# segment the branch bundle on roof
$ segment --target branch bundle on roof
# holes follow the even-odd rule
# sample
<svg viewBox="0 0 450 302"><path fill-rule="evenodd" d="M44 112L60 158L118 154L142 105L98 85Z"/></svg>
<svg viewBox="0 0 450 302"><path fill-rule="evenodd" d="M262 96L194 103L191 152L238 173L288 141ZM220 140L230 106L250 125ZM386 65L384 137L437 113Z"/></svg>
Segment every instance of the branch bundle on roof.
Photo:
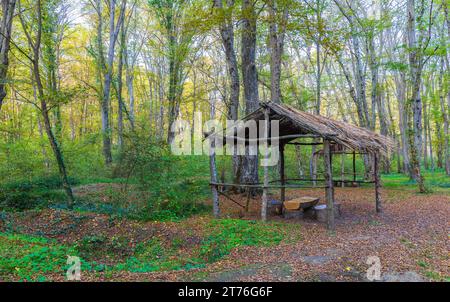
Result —
<svg viewBox="0 0 450 302"><path fill-rule="evenodd" d="M261 104L260 108L246 116L242 121L255 120L264 120L264 108L270 108L269 120L280 120L279 130L281 137L286 137L285 143L296 138L296 135L311 135L332 141L345 147L351 149L364 153L380 153L384 155L388 154L389 150L394 148L395 144L390 138L360 127L347 123L335 120L322 116L312 114L298 110L290 106L271 102ZM206 134L207 137L211 135L217 135L217 133Z"/></svg>

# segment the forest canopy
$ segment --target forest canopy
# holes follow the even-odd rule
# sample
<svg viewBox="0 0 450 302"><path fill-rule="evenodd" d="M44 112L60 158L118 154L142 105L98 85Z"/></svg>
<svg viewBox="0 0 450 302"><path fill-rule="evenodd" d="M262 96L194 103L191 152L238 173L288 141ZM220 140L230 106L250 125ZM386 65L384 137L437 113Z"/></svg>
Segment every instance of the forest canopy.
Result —
<svg viewBox="0 0 450 302"><path fill-rule="evenodd" d="M211 118L236 120L255 110L260 102L285 103L304 111L351 123L391 137L398 147L382 161L384 173L397 172L406 174L418 183L420 192L426 191L422 170L442 169L450 175L449 142L449 48L450 26L447 1L283 0L147 0L6 0L2 2L0 32L0 182L5 183L18 179L30 179L47 175L59 175L70 204L74 202L70 178L129 176L137 172L130 166L141 160L148 162L162 160L175 136L171 126L177 119L186 119L194 130L195 114L200 112L204 120ZM258 181L257 165L251 157L233 158L232 176L245 183ZM317 170L315 161L307 158L310 174ZM363 162L368 170L370 158ZM316 152L314 147L302 152Z"/></svg>

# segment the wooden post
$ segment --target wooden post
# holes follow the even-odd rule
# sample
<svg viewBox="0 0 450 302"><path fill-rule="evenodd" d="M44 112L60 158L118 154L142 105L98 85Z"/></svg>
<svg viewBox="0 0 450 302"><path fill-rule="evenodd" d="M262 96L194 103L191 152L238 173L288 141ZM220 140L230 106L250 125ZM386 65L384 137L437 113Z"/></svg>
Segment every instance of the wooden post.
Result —
<svg viewBox="0 0 450 302"><path fill-rule="evenodd" d="M353 153L353 181L356 182L356 154L354 150Z"/></svg>
<svg viewBox="0 0 450 302"><path fill-rule="evenodd" d="M374 174L375 190L376 213L381 213L382 211L382 207L381 203L382 203L380 190L381 186L379 170L379 157L378 153L374 153Z"/></svg>
<svg viewBox="0 0 450 302"><path fill-rule="evenodd" d="M344 149L341 155L341 186L342 188L345 187L345 149Z"/></svg>
<svg viewBox="0 0 450 302"><path fill-rule="evenodd" d="M324 140L323 148L324 166L324 174L326 190L327 212L327 226L328 230L335 230L334 195L332 175L332 167L330 147L330 143L328 140Z"/></svg>
<svg viewBox="0 0 450 302"><path fill-rule="evenodd" d="M216 158L215 155L215 140L216 140L215 136L209 136L210 148L209 152L210 159L209 157L210 169L211 185L213 204L213 213L215 218L219 218L220 216L219 198L218 193L218 186L215 184L218 183L217 178ZM215 118L215 103L210 100L210 118L213 119Z"/></svg>
<svg viewBox="0 0 450 302"><path fill-rule="evenodd" d="M218 186L214 184L217 183L217 171L216 167L215 146L215 139L213 136L212 140L210 137L210 146L212 150L210 150L210 158L209 162L210 164L211 186L213 202L213 211L215 218L219 218L220 216L219 200L218 191Z"/></svg>
<svg viewBox="0 0 450 302"><path fill-rule="evenodd" d="M247 197L245 209L245 212L248 212L249 211L249 207L251 195L251 190L249 190L251 189L247 190Z"/></svg>
<svg viewBox="0 0 450 302"><path fill-rule="evenodd" d="M267 164L269 152L268 153L268 148L269 126L269 108L265 108L265 117L264 132L265 144L264 153L265 151L264 158L264 185L262 199L261 212L261 216L263 222L267 221L267 217L268 195L268 187L269 183L268 168Z"/></svg>
<svg viewBox="0 0 450 302"><path fill-rule="evenodd" d="M286 182L285 181L285 165L284 148L285 148L284 144L280 143L279 147L280 159L280 177L281 185L283 186L280 191L281 199L280 197L282 204L285 200L285 189L284 187Z"/></svg>

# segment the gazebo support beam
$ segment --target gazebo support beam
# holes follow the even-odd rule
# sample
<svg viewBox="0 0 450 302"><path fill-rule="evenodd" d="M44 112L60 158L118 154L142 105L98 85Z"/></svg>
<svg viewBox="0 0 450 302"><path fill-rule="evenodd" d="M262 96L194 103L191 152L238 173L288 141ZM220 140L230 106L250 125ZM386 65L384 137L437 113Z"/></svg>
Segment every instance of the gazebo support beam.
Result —
<svg viewBox="0 0 450 302"><path fill-rule="evenodd" d="M381 213L382 211L382 203L380 190L381 186L379 168L379 154L375 152L374 157L374 174L375 190L376 213Z"/></svg>
<svg viewBox="0 0 450 302"><path fill-rule="evenodd" d="M263 222L267 221L267 217L268 195L268 188L269 182L268 167L267 163L269 156L268 148L269 136L269 108L265 108L264 115L265 116L264 135L265 140L264 149L264 183L262 199L261 214L261 218Z"/></svg>
<svg viewBox="0 0 450 302"><path fill-rule="evenodd" d="M285 148L284 144L280 144L279 146L280 160L280 182L283 187L281 188L280 193L281 196L280 197L282 204L285 200L285 187L284 187L286 183L285 176L285 159L284 148Z"/></svg>
<svg viewBox="0 0 450 302"><path fill-rule="evenodd" d="M210 146L212 150L210 150L209 162L210 166L210 171L211 185L213 204L213 213L215 218L219 218L220 216L219 198L218 193L218 185L216 185L217 181L217 170L216 166L215 147L215 138L211 138L210 141Z"/></svg>
<svg viewBox="0 0 450 302"><path fill-rule="evenodd" d="M345 186L345 154L347 153L343 152L341 154L341 187L344 188Z"/></svg>
<svg viewBox="0 0 450 302"><path fill-rule="evenodd" d="M326 191L327 213L327 226L328 230L335 231L335 224L334 201L334 192L332 176L332 167L330 147L330 140L324 140L323 148L324 168L325 166L324 173Z"/></svg>

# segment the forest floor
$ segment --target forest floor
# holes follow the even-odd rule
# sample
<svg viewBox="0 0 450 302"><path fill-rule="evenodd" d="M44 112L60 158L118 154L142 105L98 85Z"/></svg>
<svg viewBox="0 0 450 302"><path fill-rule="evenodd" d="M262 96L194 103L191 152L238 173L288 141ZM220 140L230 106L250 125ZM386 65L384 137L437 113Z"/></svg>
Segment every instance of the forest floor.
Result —
<svg viewBox="0 0 450 302"><path fill-rule="evenodd" d="M286 220L280 217L272 217L268 224L254 221L258 219L260 198L252 199L250 210L247 214L229 200L221 199L221 211L224 219L214 221L209 214L199 214L179 221L159 222L145 222L86 211L73 211L45 208L5 214L0 220L0 280L23 280L38 281L45 280L64 281L67 255L75 255L83 259L81 281L366 281L366 272L370 265L366 262L370 256L379 256L383 281L450 281L450 196L447 191L425 194L418 194L411 190L383 189L383 213L377 215L374 208L374 193L372 188L335 188L336 199L341 205L341 216L337 219L336 233L327 232L325 224L310 219ZM300 196L317 196L324 200L323 189L304 189L287 191L288 198ZM77 194L88 194L103 189L103 185L89 185L77 188ZM234 195L234 199L245 204L246 196Z"/></svg>

